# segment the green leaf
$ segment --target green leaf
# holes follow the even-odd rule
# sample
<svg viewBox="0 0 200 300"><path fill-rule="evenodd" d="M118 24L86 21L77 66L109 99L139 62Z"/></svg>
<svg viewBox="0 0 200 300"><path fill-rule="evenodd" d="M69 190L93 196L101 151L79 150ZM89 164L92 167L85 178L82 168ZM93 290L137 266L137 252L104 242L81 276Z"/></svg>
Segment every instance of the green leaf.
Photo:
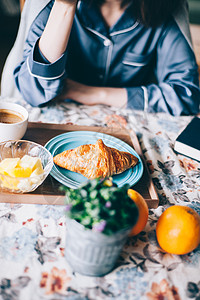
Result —
<svg viewBox="0 0 200 300"><path fill-rule="evenodd" d="M80 191L80 195L84 198L87 197L87 190L85 189L81 189Z"/></svg>
<svg viewBox="0 0 200 300"><path fill-rule="evenodd" d="M96 190L92 190L90 193L90 197L91 199L95 199L97 197L98 191Z"/></svg>

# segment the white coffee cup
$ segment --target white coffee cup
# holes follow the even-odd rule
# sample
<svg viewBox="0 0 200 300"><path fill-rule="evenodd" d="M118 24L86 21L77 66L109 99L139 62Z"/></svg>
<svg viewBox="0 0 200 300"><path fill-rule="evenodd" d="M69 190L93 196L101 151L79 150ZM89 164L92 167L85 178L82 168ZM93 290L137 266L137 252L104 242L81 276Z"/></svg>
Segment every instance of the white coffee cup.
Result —
<svg viewBox="0 0 200 300"><path fill-rule="evenodd" d="M11 140L17 140L21 139L24 135L27 129L28 121L28 113L26 109L22 106L14 103L2 101L2 103L0 100L0 142Z"/></svg>

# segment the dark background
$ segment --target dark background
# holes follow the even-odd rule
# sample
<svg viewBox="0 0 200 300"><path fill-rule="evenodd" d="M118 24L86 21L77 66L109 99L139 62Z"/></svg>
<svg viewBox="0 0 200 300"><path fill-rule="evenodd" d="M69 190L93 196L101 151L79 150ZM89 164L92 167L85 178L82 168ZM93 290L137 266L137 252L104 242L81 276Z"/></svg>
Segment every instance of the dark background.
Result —
<svg viewBox="0 0 200 300"><path fill-rule="evenodd" d="M0 8L0 78L2 72L3 66L5 62L5 60L15 40L19 24L20 16L20 10L19 13L11 14L5 13L2 8L1 6Z"/></svg>

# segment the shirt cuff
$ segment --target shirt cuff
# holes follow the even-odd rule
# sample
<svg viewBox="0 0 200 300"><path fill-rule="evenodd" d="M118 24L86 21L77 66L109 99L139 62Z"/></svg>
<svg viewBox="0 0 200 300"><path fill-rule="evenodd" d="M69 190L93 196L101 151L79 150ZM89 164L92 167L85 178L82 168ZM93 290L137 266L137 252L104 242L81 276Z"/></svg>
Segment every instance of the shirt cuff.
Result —
<svg viewBox="0 0 200 300"><path fill-rule="evenodd" d="M126 88L128 97L127 108L130 109L140 110L144 110L145 106L144 95L144 91L142 87L132 87L130 88Z"/></svg>
<svg viewBox="0 0 200 300"><path fill-rule="evenodd" d="M32 76L47 80L54 80L60 77L65 73L66 57L66 52L57 60L53 63L50 63L44 56L39 49L38 45L38 41L33 48L30 55L27 59L27 63L29 72Z"/></svg>

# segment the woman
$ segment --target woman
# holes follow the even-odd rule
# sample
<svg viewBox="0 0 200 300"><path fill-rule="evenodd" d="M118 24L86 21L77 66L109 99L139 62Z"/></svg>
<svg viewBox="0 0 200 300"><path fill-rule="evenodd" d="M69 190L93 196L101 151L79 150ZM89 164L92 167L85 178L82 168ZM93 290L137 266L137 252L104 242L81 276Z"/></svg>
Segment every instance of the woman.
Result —
<svg viewBox="0 0 200 300"><path fill-rule="evenodd" d="M193 51L171 15L182 5L181 0L100 0L84 0L80 1L72 0L50 1L37 17L31 26L25 47L23 60L16 68L14 72L16 84L23 97L33 106L43 104L53 99L71 99L80 103L89 105L102 104L119 107L125 107L136 110L145 110L149 112L165 112L175 115L197 114L199 110L200 90L198 86L198 71Z"/></svg>

